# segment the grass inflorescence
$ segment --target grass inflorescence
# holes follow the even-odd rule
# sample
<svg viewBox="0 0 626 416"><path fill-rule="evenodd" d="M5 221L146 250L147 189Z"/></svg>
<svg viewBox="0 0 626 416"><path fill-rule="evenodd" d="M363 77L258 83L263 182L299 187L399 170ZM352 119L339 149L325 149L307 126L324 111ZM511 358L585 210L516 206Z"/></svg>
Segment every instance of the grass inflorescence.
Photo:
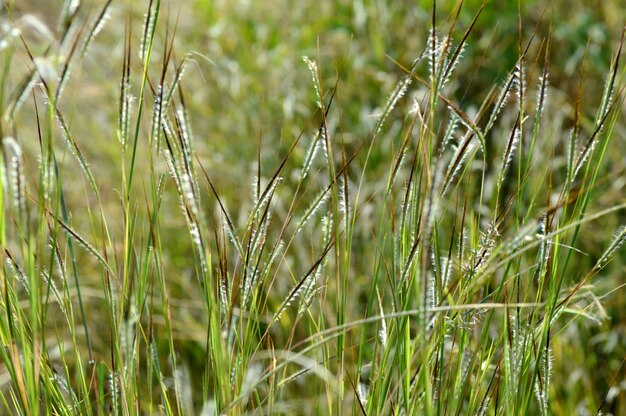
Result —
<svg viewBox="0 0 626 416"><path fill-rule="evenodd" d="M245 137L219 135L229 113L200 117L197 85L229 65L214 62L204 51L181 50L176 40L184 21L165 0L145 0L127 8L111 0L97 4L68 0L60 7L57 28L7 2L2 3L0 93L2 152L0 167L0 243L4 262L0 274L0 393L2 414L414 414L580 414L625 411L619 326L625 319L607 305L623 291L625 225L624 159L613 155L625 145L623 37L614 39L602 89L584 90L584 67L571 105L565 105L557 74L555 20L543 12L528 32L521 7L517 11L516 57L509 67L489 61L502 75L491 80L470 48L488 4L473 9L459 1L445 17L432 4L420 50L402 56L384 76L396 80L367 98L377 100L361 126L357 123L359 87L351 84L355 51L348 50L330 71L318 43L293 71L301 73L300 95L271 89L270 94L285 95L284 114L292 114L295 96L305 110L276 140L263 121ZM118 46L107 51L109 76L115 76L115 99L95 99L85 108L85 73L113 37ZM206 150L213 141L242 160L220 165L220 153ZM603 385L594 385L594 366L608 359ZM490 89L472 92L473 78L491 81ZM378 51L375 27L361 26ZM90 118L108 120L87 135ZM236 97L216 90L219 105ZM587 351L590 332L599 351Z"/></svg>

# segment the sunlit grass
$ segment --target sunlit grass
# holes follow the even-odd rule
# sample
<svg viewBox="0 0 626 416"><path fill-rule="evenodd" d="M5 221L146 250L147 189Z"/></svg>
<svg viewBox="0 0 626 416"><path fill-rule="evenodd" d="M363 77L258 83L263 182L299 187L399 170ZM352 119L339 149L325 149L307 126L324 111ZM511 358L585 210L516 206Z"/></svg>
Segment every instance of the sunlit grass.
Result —
<svg viewBox="0 0 626 416"><path fill-rule="evenodd" d="M176 33L183 25L167 2L152 0L141 4L145 17L109 2L91 6L69 1L59 7L60 23L54 30L9 3L2 6L1 138L0 237L4 259L1 277L0 328L2 362L0 384L3 412L9 414L473 414L582 414L600 411L619 413L620 381L620 317L610 317L605 304L622 292L624 225L624 159L616 156L624 143L624 65L621 60L624 36L613 40L613 53L600 89L585 89L582 69L575 103L567 106L551 76L559 55L548 16L527 33L520 13L516 63L505 68L496 60L476 65L472 77L492 86L468 97L464 59L485 8L458 5L442 17L431 8L432 24L419 51L388 69L373 68L396 82L384 90L363 91L351 65L362 44L346 50L331 72L318 43L299 59L297 93L272 89L272 101L283 95L285 129L278 139L265 131L280 131L281 126L266 126L262 108L252 115L244 103L237 116L260 121L242 137L220 135L229 112L206 115L197 110L199 85L218 84L215 103L233 99L222 93L232 87L210 80L200 61L224 69L202 50L181 50ZM116 36L105 65L116 78L117 100L89 100L88 73L92 49L106 46ZM577 386L576 379L593 385L594 365L609 356L606 386ZM242 159L228 163L206 149L208 141ZM363 25L378 57L383 46L372 26ZM586 351L590 332L603 351ZM362 106L369 112L362 126L353 122ZM83 132L98 117L105 131ZM485 65L503 74L500 80L487 78ZM353 99L365 94L376 106ZM107 25L117 29L105 37Z"/></svg>

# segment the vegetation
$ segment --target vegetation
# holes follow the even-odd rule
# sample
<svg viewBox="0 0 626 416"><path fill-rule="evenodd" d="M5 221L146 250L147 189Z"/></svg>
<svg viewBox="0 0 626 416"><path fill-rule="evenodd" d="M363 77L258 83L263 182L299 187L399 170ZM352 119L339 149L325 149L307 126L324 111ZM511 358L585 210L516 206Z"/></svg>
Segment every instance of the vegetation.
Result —
<svg viewBox="0 0 626 416"><path fill-rule="evenodd" d="M615 1L592 11L576 0L560 7L540 2L429 2L311 1L240 2L94 1L35 2L31 5L6 0L0 16L0 135L2 142L0 201L0 243L4 260L0 274L0 395L3 414L359 414L492 415L626 413L624 284L626 225L626 158L624 32Z"/></svg>

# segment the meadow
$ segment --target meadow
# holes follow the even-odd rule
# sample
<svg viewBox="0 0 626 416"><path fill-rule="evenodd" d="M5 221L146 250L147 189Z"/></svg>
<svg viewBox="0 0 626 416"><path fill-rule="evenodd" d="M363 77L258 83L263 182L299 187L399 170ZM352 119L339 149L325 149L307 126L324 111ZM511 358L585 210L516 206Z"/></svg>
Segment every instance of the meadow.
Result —
<svg viewBox="0 0 626 416"><path fill-rule="evenodd" d="M0 415L268 414L337 415L626 415L626 189L625 12L619 1L427 1L338 0L334 1L5 0L0 7L0 178Z"/></svg>

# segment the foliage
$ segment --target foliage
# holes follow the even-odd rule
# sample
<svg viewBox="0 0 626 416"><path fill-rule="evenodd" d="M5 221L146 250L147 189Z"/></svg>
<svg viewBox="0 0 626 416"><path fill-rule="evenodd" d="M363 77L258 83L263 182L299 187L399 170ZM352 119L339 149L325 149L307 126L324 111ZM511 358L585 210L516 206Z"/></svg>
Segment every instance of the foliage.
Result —
<svg viewBox="0 0 626 416"><path fill-rule="evenodd" d="M288 2L200 2L185 4L155 0L131 3L65 1L62 5L46 3L48 13L39 16L17 1L2 5L0 93L2 151L0 198L0 239L4 260L0 278L1 398L4 413L13 414L453 414L575 414L624 412L624 319L625 160L620 151L625 135L623 33L604 29L611 20L581 5L565 10L530 1L523 6L466 2L423 5L373 1L305 2L293 10Z"/></svg>

